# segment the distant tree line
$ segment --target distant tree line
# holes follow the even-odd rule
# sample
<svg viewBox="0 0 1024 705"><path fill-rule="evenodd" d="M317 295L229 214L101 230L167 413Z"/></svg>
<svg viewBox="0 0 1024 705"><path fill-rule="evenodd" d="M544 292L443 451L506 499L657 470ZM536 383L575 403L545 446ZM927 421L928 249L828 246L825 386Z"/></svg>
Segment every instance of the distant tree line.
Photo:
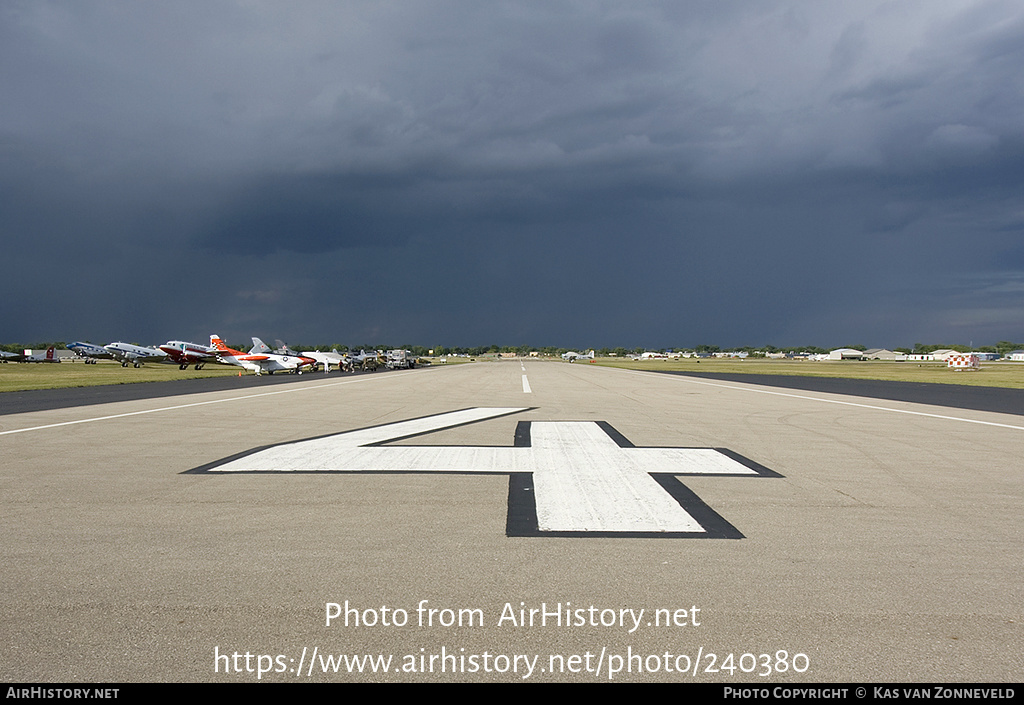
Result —
<svg viewBox="0 0 1024 705"><path fill-rule="evenodd" d="M904 348L896 348L895 352L903 352L909 354L928 354L940 349L949 349L964 353L971 352L978 352L997 353L1001 356L1005 356L1015 350L1024 348L1024 344L1007 341L1000 341L993 346L975 346L953 345L939 344L941 345L916 343L912 349Z"/></svg>
<svg viewBox="0 0 1024 705"><path fill-rule="evenodd" d="M11 344L0 344L0 349L6 352L19 353L26 349L39 350L45 350L51 347L58 349L65 348L66 343L62 341L57 342L36 342L28 344L15 343Z"/></svg>

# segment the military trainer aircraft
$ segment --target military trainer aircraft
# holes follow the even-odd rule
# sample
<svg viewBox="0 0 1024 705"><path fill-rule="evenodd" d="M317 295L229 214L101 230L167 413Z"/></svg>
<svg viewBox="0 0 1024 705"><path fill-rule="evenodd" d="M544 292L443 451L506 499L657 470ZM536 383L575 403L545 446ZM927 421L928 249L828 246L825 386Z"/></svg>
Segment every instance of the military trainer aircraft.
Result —
<svg viewBox="0 0 1024 705"><path fill-rule="evenodd" d="M258 376L265 372L272 375L275 371L283 371L301 374L304 368L315 364L316 360L300 355L284 355L273 352L257 338L253 339L254 345L253 350L247 353L229 348L218 335L212 334L210 340L219 361L224 363L236 365L252 371Z"/></svg>

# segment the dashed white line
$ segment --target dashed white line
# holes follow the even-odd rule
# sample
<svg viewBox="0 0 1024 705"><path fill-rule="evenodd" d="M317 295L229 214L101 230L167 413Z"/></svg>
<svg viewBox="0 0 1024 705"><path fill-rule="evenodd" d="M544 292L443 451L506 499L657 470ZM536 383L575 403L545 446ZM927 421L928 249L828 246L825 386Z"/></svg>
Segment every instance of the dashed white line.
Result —
<svg viewBox="0 0 1024 705"><path fill-rule="evenodd" d="M522 377L523 393L533 393L529 383L527 376L524 374Z"/></svg>

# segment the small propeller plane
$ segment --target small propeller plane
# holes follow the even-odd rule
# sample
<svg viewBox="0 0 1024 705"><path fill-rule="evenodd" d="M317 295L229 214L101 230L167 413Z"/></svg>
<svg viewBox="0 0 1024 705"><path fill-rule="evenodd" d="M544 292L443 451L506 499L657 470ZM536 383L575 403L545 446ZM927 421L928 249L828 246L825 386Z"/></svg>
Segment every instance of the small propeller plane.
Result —
<svg viewBox="0 0 1024 705"><path fill-rule="evenodd" d="M60 359L55 354L55 348L51 345L42 355L32 354L30 350L25 350L22 355L6 353L2 356L7 360L11 360L19 362L34 363L59 363Z"/></svg>
<svg viewBox="0 0 1024 705"><path fill-rule="evenodd" d="M571 363L580 360L593 360L595 356L594 350L591 350L585 354L580 352L570 351L562 354L562 359Z"/></svg>
<svg viewBox="0 0 1024 705"><path fill-rule="evenodd" d="M184 370L190 365L194 365L196 370L200 370L208 362L216 362L220 360L214 347L190 342L173 340L167 342L159 347L171 360L179 365L179 369Z"/></svg>
<svg viewBox="0 0 1024 705"><path fill-rule="evenodd" d="M112 359L113 355L105 347L87 342L73 342L65 346L79 357L84 358L85 364L96 364L98 359Z"/></svg>
<svg viewBox="0 0 1024 705"><path fill-rule="evenodd" d="M167 354L161 350L122 342L114 342L103 347L113 356L113 358L121 363L122 367L127 367L130 363L136 368L140 367L144 362L151 361L161 361L166 359Z"/></svg>

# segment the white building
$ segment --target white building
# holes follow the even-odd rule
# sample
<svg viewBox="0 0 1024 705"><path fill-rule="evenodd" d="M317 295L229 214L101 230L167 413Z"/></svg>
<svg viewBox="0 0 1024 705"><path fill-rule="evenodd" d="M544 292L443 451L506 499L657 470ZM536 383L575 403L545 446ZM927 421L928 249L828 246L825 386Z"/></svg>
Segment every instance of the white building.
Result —
<svg viewBox="0 0 1024 705"><path fill-rule="evenodd" d="M870 349L863 352L864 359L899 361L904 361L908 359L907 354L899 353L885 349Z"/></svg>

